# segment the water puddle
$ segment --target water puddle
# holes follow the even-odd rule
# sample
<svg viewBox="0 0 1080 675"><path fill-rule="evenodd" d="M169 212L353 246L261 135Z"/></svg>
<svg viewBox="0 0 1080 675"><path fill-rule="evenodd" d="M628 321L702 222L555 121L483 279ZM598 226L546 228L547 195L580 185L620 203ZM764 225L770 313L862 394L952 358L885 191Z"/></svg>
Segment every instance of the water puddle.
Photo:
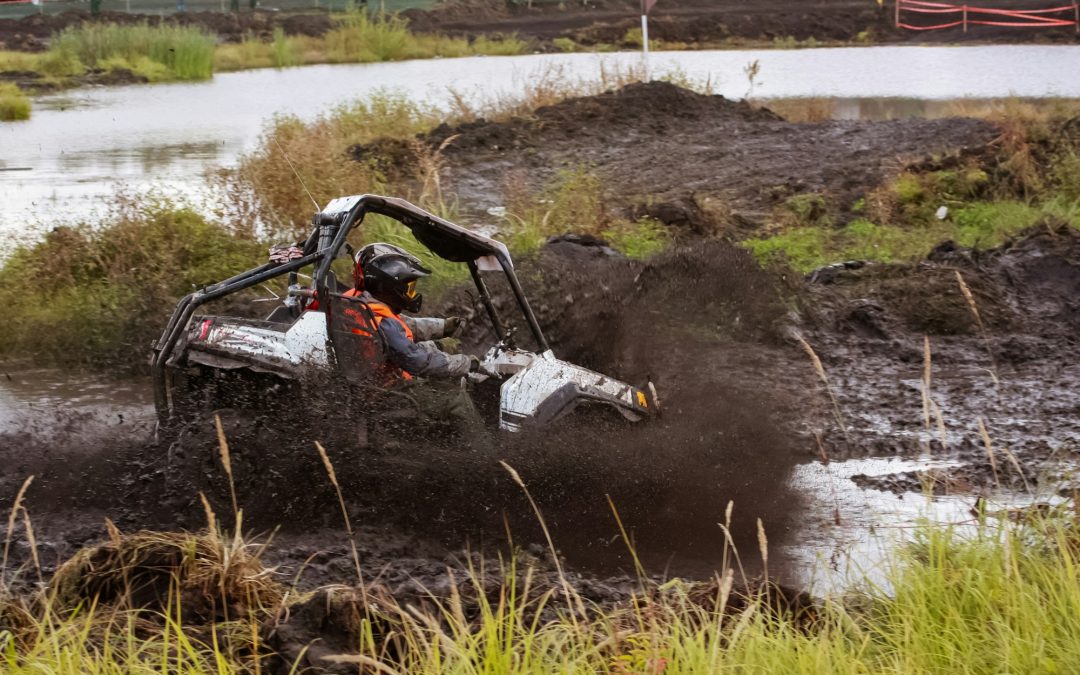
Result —
<svg viewBox="0 0 1080 675"><path fill-rule="evenodd" d="M973 529L978 526L977 495L970 493L932 497L912 492L898 494L858 486L851 478L860 475L878 477L905 472L955 468L965 464L960 460L933 459L872 458L800 465L793 471L791 485L807 498L807 509L799 530L782 551L789 565L790 582L819 595L841 592L856 583L869 582L888 589L889 564L895 564L897 548L910 542L920 523L944 524ZM988 514L1037 504L1061 501L1055 490L1041 489L1030 495L1005 490L984 495L985 503L981 508Z"/></svg>
<svg viewBox="0 0 1080 675"><path fill-rule="evenodd" d="M53 369L35 369L0 373L0 433L29 433L38 438L48 438L74 431L80 434L120 426L133 431L151 431L156 421L148 382L126 380L112 381L99 377L76 375Z"/></svg>

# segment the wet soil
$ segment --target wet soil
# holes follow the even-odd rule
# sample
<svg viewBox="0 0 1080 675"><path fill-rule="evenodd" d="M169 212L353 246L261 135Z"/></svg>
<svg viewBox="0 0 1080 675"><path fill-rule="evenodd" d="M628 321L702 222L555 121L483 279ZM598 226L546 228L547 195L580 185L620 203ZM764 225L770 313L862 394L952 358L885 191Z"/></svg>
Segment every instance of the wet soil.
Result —
<svg viewBox="0 0 1080 675"><path fill-rule="evenodd" d="M908 165L982 153L1001 132L987 122L971 119L914 119L874 122L838 121L794 125L767 110L714 95L703 95L664 82L651 82L539 108L530 117L501 121L482 120L454 126L443 125L422 140L435 149L445 145L446 177L467 213L478 222L493 221L484 210L503 205L507 194L523 189L539 193L562 169L586 166L599 175L614 208L630 218L650 216L693 235L754 231L795 195L819 195L828 214L841 222L854 217L850 209L889 175ZM353 148L354 158L364 161L374 156L395 155L403 174L410 174L408 147L403 143L396 153L385 142Z"/></svg>
<svg viewBox="0 0 1080 675"><path fill-rule="evenodd" d="M862 0L814 0L806 3L787 0L759 0L750 4L736 0L683 0L658 3L651 14L650 37L694 48L791 40L862 44L920 42L1076 43L1080 37L1073 28L1014 29L979 26L965 32L961 28L921 32L894 29L891 6L878 7ZM553 52L555 38L568 38L585 47L604 45L631 48L638 46L627 39L627 32L640 29L639 4L636 0L591 0L532 8L510 6L502 0L467 0L431 10L408 10L403 13L414 31L469 37L512 35L530 41L535 49ZM163 17L105 11L97 19L82 11L0 20L0 50L43 51L53 33L92 19L118 23L165 22L204 27L226 42L237 42L249 35L268 40L278 26L288 35L322 36L334 25L325 11L280 12L260 10L240 13L192 12ZM1047 5L1039 0L984 0L979 6L1043 8ZM920 26L918 16L906 20Z"/></svg>

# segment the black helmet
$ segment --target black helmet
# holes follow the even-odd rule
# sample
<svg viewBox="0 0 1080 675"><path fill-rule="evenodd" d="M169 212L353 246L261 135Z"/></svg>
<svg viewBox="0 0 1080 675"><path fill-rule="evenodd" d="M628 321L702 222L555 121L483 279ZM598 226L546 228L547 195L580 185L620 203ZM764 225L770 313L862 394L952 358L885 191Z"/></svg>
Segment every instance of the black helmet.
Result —
<svg viewBox="0 0 1080 675"><path fill-rule="evenodd" d="M422 296L415 291L416 279L429 275L431 271L423 266L419 259L399 247L385 243L373 243L363 247L355 256L356 276L362 276L364 289L378 300L386 304L396 313L403 311L418 312L422 304Z"/></svg>

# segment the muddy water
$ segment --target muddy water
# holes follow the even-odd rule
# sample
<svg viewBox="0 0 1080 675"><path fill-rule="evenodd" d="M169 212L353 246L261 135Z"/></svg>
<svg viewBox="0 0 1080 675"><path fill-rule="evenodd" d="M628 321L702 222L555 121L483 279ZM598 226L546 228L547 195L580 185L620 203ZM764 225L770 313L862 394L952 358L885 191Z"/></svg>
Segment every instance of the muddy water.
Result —
<svg viewBox="0 0 1080 675"><path fill-rule="evenodd" d="M781 558L787 562L788 581L819 595L840 591L856 582L868 581L887 589L897 564L896 549L910 542L921 522L953 525L962 533L978 526L977 494L968 493L930 497L916 492L897 493L860 487L851 479L856 476L887 477L904 472L942 470L964 466L962 461L926 457L914 459L892 458L855 459L825 464L817 462L796 466L791 480L793 487L808 498L808 508L799 531L784 548ZM994 491L984 494L985 503L979 505L984 514L1023 508L1037 503L1052 504L1062 499L1053 488L1036 487L1030 492Z"/></svg>
<svg viewBox="0 0 1080 675"><path fill-rule="evenodd" d="M39 438L76 431L80 433L95 433L103 429L122 427L138 433L152 430L154 422L153 406L148 383L140 381L111 381L100 376L78 375L51 369L30 369L7 372L0 370L0 434L25 432Z"/></svg>
<svg viewBox="0 0 1080 675"><path fill-rule="evenodd" d="M640 65L638 54L576 54L487 57L376 64L322 66L223 74L206 83L84 89L36 98L32 120L0 125L0 234L45 228L74 219L93 219L119 183L140 190L152 187L202 200L203 172L210 167L234 164L241 153L252 150L266 121L279 112L312 118L333 106L387 87L439 107L447 104L451 89L472 97L520 91L526 82L546 71L566 78L595 79L600 71ZM718 93L734 98L830 97L839 99L835 116L899 117L930 102L954 98L1080 96L1080 46L984 46L980 47L884 47L802 50L663 52L652 55L653 73L678 71L695 80L708 81ZM744 69L754 61L760 66L751 83ZM917 102L877 102L899 97Z"/></svg>

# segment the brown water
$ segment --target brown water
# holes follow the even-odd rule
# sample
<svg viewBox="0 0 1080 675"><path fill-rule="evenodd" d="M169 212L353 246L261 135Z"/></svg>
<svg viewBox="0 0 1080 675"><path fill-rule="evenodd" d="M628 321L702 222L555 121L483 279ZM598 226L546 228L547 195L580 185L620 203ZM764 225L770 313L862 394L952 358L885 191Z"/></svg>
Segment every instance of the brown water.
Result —
<svg viewBox="0 0 1080 675"><path fill-rule="evenodd" d="M40 437L71 433L94 433L106 428L121 427L131 429L133 433L147 433L153 429L155 419L148 380L110 380L102 376L75 374L55 369L38 369L0 370L0 434L24 432Z"/></svg>

